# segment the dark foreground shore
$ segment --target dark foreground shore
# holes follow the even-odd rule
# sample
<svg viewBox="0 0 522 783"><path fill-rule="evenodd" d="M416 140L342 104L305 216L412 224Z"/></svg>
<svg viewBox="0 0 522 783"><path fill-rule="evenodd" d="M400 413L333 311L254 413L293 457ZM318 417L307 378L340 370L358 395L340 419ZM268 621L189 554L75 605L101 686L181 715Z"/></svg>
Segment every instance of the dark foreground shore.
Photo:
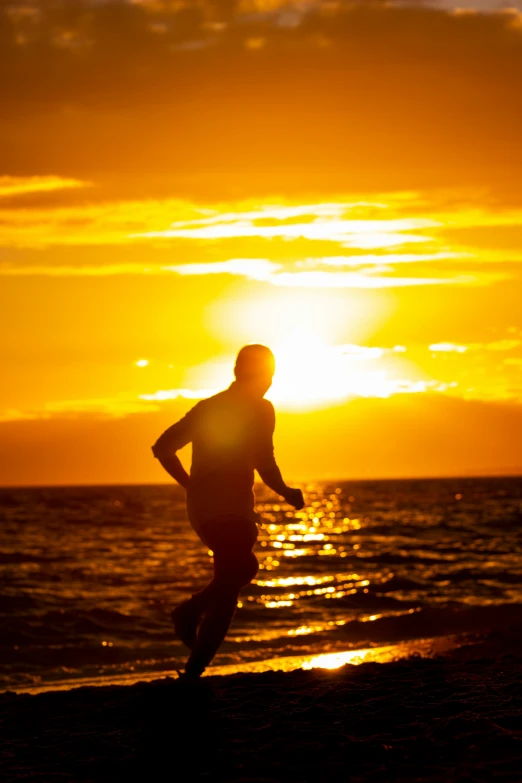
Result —
<svg viewBox="0 0 522 783"><path fill-rule="evenodd" d="M0 779L7 781L190 781L312 782L331 781L522 781L522 627L491 635L476 645L462 647L446 657L430 659L416 657L392 663L371 663L339 669L248 674L206 678L198 687L183 686L181 681L165 680L124 687L113 686L31 695L0 695L2 734Z"/></svg>

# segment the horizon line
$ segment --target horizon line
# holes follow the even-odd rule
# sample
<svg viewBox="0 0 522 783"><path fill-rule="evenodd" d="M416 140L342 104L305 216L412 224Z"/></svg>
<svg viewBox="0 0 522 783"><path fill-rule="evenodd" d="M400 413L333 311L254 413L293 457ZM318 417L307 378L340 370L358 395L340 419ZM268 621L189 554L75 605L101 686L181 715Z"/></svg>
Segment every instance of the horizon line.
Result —
<svg viewBox="0 0 522 783"><path fill-rule="evenodd" d="M482 473L410 476L372 477L356 477L305 479L290 478L290 481L300 484L319 483L329 484L354 482L361 483L365 482L422 481L466 480L479 479L522 479L522 468L515 468L517 472L497 473ZM37 489L111 488L130 487L165 487L169 486L182 489L181 485L174 482L147 481L143 482L127 482L87 483L83 484L71 483L26 484L0 484L0 490ZM255 484L264 486L262 481L255 480Z"/></svg>

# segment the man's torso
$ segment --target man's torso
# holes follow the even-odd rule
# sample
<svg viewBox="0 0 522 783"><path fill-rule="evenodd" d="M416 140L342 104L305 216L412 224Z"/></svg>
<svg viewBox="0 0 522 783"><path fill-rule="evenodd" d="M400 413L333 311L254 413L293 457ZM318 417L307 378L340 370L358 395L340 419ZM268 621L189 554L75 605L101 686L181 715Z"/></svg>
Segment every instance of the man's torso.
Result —
<svg viewBox="0 0 522 783"><path fill-rule="evenodd" d="M234 386L229 389L201 402L193 409L192 438L192 461L190 486L187 491L187 507L190 521L196 529L210 519L224 515L234 514L256 521L253 490L254 471L268 440L271 445L270 417L271 405L263 399L249 397L239 392Z"/></svg>

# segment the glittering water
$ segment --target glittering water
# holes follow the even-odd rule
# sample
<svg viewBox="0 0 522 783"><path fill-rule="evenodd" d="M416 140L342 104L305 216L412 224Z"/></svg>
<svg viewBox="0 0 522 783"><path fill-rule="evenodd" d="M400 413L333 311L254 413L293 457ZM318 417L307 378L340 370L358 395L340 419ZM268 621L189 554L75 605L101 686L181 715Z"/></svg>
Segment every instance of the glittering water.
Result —
<svg viewBox="0 0 522 783"><path fill-rule="evenodd" d="M303 485L308 506L297 514L261 491L259 509L264 519L257 550L261 568L254 584L245 590L229 636L214 663L248 665L277 657L318 655L507 625L520 619L522 607L522 478L326 483ZM211 573L210 556L187 523L182 492L172 485L86 488L0 489L1 537L0 572L2 584L0 611L3 631L0 641L0 687L29 686L90 678L106 678L163 672L182 666L186 651L173 635L168 617L173 606L204 583Z"/></svg>

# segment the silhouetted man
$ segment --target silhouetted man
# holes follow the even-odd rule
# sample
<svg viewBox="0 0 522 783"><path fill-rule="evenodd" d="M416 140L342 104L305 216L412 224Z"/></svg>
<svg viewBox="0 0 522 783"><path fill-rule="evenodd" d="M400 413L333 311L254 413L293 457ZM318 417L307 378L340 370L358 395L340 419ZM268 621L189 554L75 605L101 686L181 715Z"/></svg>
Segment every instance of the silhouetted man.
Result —
<svg viewBox="0 0 522 783"><path fill-rule="evenodd" d="M275 461L272 438L275 426L275 408L263 397L271 385L275 367L274 355L266 346L249 344L239 351L234 370L236 379L228 389L198 403L178 422L165 431L153 447L153 452L167 472L187 491L187 507L189 520L201 539L214 554L214 577L205 588L177 607L171 614L176 633L192 651L185 668L187 675L199 677L214 656L225 637L235 612L240 590L254 578L258 569L258 562L252 550L257 539L257 530L253 490L255 469L266 485L297 509L304 507L302 491L287 486ZM189 477L175 453L189 442L193 444L192 465Z"/></svg>

